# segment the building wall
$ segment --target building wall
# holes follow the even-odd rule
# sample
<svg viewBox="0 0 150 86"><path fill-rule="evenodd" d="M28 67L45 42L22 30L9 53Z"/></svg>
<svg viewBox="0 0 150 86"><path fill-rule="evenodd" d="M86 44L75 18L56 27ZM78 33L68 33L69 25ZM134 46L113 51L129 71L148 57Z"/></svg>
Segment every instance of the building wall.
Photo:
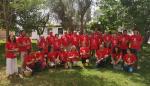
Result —
<svg viewBox="0 0 150 86"><path fill-rule="evenodd" d="M32 39L39 39L39 37L37 33L37 31L36 31L32 32L31 40ZM51 31L55 34L58 34L58 28L60 27L53 27ZM48 29L47 27L44 31L44 33L42 35L45 37L47 37L48 33Z"/></svg>
<svg viewBox="0 0 150 86"><path fill-rule="evenodd" d="M0 39L5 39L6 37L6 31L1 29L0 30Z"/></svg>

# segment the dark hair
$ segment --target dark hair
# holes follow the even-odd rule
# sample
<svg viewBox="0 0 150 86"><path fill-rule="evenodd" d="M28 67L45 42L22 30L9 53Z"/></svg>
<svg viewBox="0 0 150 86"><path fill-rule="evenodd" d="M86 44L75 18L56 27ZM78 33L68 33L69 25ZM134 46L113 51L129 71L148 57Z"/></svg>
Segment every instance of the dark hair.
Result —
<svg viewBox="0 0 150 86"><path fill-rule="evenodd" d="M127 32L127 30L123 30L123 32Z"/></svg>
<svg viewBox="0 0 150 86"><path fill-rule="evenodd" d="M8 42L11 42L10 35L9 35L7 39ZM16 43L16 38L17 37L13 36L14 38L13 43Z"/></svg>
<svg viewBox="0 0 150 86"><path fill-rule="evenodd" d="M117 46L115 46L112 51L112 53L116 53L115 54L121 53L121 49ZM118 52L116 52L115 48L118 48Z"/></svg>

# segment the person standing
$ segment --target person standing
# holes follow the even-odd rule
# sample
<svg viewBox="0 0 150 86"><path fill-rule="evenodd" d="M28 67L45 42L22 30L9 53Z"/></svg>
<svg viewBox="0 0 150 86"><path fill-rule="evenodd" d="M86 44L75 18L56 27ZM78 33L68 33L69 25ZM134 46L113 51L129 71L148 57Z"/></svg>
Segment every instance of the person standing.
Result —
<svg viewBox="0 0 150 86"><path fill-rule="evenodd" d="M27 54L28 50L27 46L28 46L29 43L27 41L26 33L23 29L23 31L21 31L20 35L17 40L17 45L18 45L21 58L21 70L22 72L24 68L23 64L25 55Z"/></svg>
<svg viewBox="0 0 150 86"><path fill-rule="evenodd" d="M6 54L5 52L6 60L6 73L8 74L8 78L12 78L13 75L18 73L17 60L16 55L18 50L15 36L12 34L8 37L5 47L5 50Z"/></svg>

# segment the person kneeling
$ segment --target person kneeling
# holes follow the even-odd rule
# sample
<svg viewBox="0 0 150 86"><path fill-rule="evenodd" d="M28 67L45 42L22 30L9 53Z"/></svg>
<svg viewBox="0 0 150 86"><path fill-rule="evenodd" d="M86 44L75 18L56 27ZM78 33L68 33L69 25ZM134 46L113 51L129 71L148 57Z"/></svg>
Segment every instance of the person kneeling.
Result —
<svg viewBox="0 0 150 86"><path fill-rule="evenodd" d="M136 67L137 58L133 53L132 54L130 49L127 49L127 54L125 54L124 59L124 70L128 72L132 72L135 71Z"/></svg>
<svg viewBox="0 0 150 86"><path fill-rule="evenodd" d="M99 49L97 50L95 56L97 59L96 66L97 68L101 66L102 66L102 67L106 65L106 60L109 56L110 51L109 53L107 48L104 48L104 45L100 45Z"/></svg>
<svg viewBox="0 0 150 86"><path fill-rule="evenodd" d="M50 53L49 51L48 56L48 63L50 67L56 67L57 63L58 65L60 61L59 62L58 52L56 50L55 52L52 46Z"/></svg>
<svg viewBox="0 0 150 86"><path fill-rule="evenodd" d="M111 64L112 64L114 69L122 70L122 53L120 49L118 48L120 47L114 47L114 48L111 55L111 61L112 59Z"/></svg>
<svg viewBox="0 0 150 86"><path fill-rule="evenodd" d="M79 54L79 53L76 48L75 46L72 46L70 51L68 53L68 67L71 68L72 68L73 64L75 66L80 66L81 68L85 68L84 67L80 61Z"/></svg>
<svg viewBox="0 0 150 86"><path fill-rule="evenodd" d="M27 76L31 76L33 74L35 63L34 55L35 54L31 53L30 54L25 56L24 63L24 75Z"/></svg>
<svg viewBox="0 0 150 86"><path fill-rule="evenodd" d="M86 47L85 45L82 47L80 47L80 58L81 56L82 63L84 66L88 66L89 64L90 51L89 47Z"/></svg>

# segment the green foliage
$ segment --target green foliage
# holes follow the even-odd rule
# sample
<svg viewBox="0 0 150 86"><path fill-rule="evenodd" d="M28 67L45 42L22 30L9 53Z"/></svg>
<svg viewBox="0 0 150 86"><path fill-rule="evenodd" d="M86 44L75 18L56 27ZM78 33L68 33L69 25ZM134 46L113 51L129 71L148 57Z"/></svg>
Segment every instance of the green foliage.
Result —
<svg viewBox="0 0 150 86"><path fill-rule="evenodd" d="M40 12L45 10L45 6L44 5L45 1L43 0L18 0L20 1L16 0L10 5L16 10L17 19L16 17L16 24L17 24L22 27L22 30L23 28L26 32L30 33L34 30L36 30L39 36L40 35L43 33L49 18L49 13L42 14L44 13Z"/></svg>
<svg viewBox="0 0 150 86"><path fill-rule="evenodd" d="M150 1L148 0L100 0L100 3L99 8L101 11L103 15L102 14L99 18L99 22L100 21L103 28L107 30L107 29L114 30L112 29L116 29L120 26L122 26L126 28L126 29L130 29L136 27L137 27L137 28L142 34L146 34L145 33L150 27L150 18L149 14L150 8Z"/></svg>

